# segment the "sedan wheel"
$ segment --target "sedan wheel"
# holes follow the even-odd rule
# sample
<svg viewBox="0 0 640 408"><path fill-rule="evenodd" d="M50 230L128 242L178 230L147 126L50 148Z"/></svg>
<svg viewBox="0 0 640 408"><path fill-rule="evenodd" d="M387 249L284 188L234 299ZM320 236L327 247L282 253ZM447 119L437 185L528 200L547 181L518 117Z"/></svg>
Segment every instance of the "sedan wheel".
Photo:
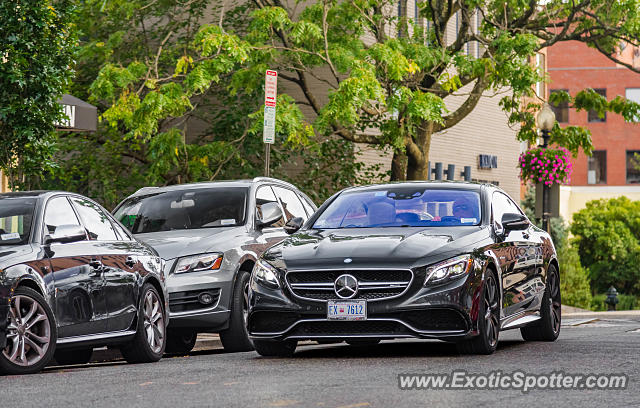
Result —
<svg viewBox="0 0 640 408"><path fill-rule="evenodd" d="M2 351L0 359L0 370L10 374L19 374L36 372L42 369L51 359L54 351L57 338L57 333L52 313L44 298L36 292L28 288L18 288L12 298L9 313L9 318L6 335L7 339L6 347Z"/></svg>
<svg viewBox="0 0 640 408"><path fill-rule="evenodd" d="M147 282L143 287L138 315L138 323L136 335L131 342L121 347L121 351L126 360L131 363L142 363L158 361L162 356L166 345L165 326L165 313L164 306L158 293L154 286Z"/></svg>
<svg viewBox="0 0 640 408"><path fill-rule="evenodd" d="M164 338L165 328L161 302L154 291L148 291L145 298L144 317L144 327L148 344L151 349L154 353L160 353L164 345Z"/></svg>

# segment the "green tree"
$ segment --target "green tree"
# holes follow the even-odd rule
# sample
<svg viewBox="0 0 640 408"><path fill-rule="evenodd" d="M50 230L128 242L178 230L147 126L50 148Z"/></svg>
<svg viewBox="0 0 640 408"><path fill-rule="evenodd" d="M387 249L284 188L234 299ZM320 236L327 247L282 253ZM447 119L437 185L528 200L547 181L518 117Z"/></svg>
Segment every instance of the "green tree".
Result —
<svg viewBox="0 0 640 408"><path fill-rule="evenodd" d="M577 246L582 264L586 266L589 271L592 287L599 293L605 292L610 286L616 287L619 292L627 294L640 294L640 225L640 201L632 201L625 197L607 200L603 199L588 202L585 208L574 214L570 232L575 236L574 243Z"/></svg>
<svg viewBox="0 0 640 408"><path fill-rule="evenodd" d="M100 108L101 121L98 132L91 134L63 134L56 158L60 168L48 173L41 188L64 188L86 194L111 207L139 187L150 184L159 185L218 179L247 178L261 175L263 171L262 114L263 85L230 92L233 62L240 57L226 56L226 50L234 51L233 41L215 45L200 29L204 21L218 20L215 30L243 31L248 19L246 6L226 10L221 2L168 0L159 2L87 0L79 5L77 22L82 38L73 90L74 94L91 100ZM381 176L378 166L366 166L357 160L352 143L342 139L314 137L298 107L287 94L279 98L276 143L272 148L271 175L300 184L318 204L336 190L348 185L372 180ZM198 53L214 53L206 57L198 57Z"/></svg>
<svg viewBox="0 0 640 408"><path fill-rule="evenodd" d="M0 168L6 173L12 188L29 187L33 177L41 175L42 169L52 166L51 156L55 147L54 123L64 118L61 107L57 102L66 88L73 74L73 56L76 44L75 32L72 22L73 2L66 0L14 0L0 2Z"/></svg>
<svg viewBox="0 0 640 408"><path fill-rule="evenodd" d="M356 143L364 143L394 150L391 179L426 179L431 140L436 133L455 126L471 112L485 93L502 94L501 106L509 115L510 123L520 125L518 138L532 142L537 139L533 115L540 105L532 103L522 109L522 97L533 93L533 84L545 78L529 61L540 50L561 41L575 40L588 43L615 60L615 52L621 40L636 44L640 33L639 0L566 1L552 0L542 5L535 1L418 1L420 19L407 18L407 1L357 0L345 2L322 0L305 5L274 0L254 0L250 3L249 25L240 27L227 24L227 15L218 8L219 23L202 26L182 55L176 60L172 75L156 72L154 59L128 66L104 65L92 87L96 96L114 102L103 116L112 124L126 127L132 137L156 137L159 122L169 117L181 117L191 110L193 99L205 93L223 78L228 78L231 94L260 92L265 68L277 68L281 73L279 77L299 92L298 100L282 95L279 109L293 114L279 121L277 128L290 144L300 143L315 135L338 137ZM609 110L630 118L638 114L640 105L618 98L609 101L588 88L572 97L563 93L555 94L552 102L567 101L578 110L594 109L601 114ZM555 127L551 141L565 146L575 154L580 147L590 154L591 140L589 130L570 126L565 128ZM457 95L462 101L452 112L446 109L444 98ZM307 118L299 114L300 106L308 107L314 115ZM457 32L453 38L446 33L455 19ZM258 120L262 117L258 111L253 117Z"/></svg>

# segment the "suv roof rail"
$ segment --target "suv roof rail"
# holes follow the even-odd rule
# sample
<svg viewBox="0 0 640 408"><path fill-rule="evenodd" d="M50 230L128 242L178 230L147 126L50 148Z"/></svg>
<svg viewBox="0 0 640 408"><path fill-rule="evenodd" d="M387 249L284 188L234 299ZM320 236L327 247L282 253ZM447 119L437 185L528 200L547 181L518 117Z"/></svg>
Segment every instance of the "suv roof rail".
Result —
<svg viewBox="0 0 640 408"><path fill-rule="evenodd" d="M260 177L256 177L251 181L256 182L275 182L289 186L297 190L297 188L292 184L288 182L278 179L269 177L259 176Z"/></svg>

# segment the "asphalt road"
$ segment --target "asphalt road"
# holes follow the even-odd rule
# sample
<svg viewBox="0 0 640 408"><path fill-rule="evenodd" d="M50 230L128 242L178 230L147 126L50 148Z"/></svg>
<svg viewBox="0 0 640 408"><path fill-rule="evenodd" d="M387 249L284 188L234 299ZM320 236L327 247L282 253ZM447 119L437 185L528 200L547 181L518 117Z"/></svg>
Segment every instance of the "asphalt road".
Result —
<svg viewBox="0 0 640 408"><path fill-rule="evenodd" d="M454 346L436 341L389 341L370 348L357 348L345 344L300 346L292 359L263 358L254 353L225 353L219 349L200 350L187 357L166 358L155 364L129 365L119 361L70 367L49 367L41 374L26 376L0 377L0 399L6 406L83 407L323 407L499 407L627 407L640 406L640 364L637 359L640 348L640 317L621 317L610 320L582 318L565 319L560 338L554 343L525 343L517 330L502 333L499 348L492 356L458 356ZM454 370L465 370L471 373L487 373L498 370L508 374L520 369L532 374L559 371L580 374L625 373L630 377L626 390L535 390L525 393L518 390L399 390L398 373L449 373Z"/></svg>

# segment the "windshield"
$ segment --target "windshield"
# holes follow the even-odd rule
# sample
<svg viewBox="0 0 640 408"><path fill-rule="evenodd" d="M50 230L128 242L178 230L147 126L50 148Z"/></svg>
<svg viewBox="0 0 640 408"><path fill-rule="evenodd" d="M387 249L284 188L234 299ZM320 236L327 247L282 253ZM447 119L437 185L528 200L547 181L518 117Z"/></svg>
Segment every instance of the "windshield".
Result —
<svg viewBox="0 0 640 408"><path fill-rule="evenodd" d="M241 187L220 187L218 188L205 188L163 192L129 198L115 212L114 216L135 234L163 231L223 227L243 225L245 221L247 188Z"/></svg>
<svg viewBox="0 0 640 408"><path fill-rule="evenodd" d="M0 245L4 246L11 245L21 245L29 242L31 227L37 198L0 198Z"/></svg>
<svg viewBox="0 0 640 408"><path fill-rule="evenodd" d="M393 227L462 226L479 225L481 220L480 197L478 192L467 190L443 189L428 189L420 186L414 187L401 186L383 189L347 192L340 195L328 206L315 222L314 228L321 229Z"/></svg>

